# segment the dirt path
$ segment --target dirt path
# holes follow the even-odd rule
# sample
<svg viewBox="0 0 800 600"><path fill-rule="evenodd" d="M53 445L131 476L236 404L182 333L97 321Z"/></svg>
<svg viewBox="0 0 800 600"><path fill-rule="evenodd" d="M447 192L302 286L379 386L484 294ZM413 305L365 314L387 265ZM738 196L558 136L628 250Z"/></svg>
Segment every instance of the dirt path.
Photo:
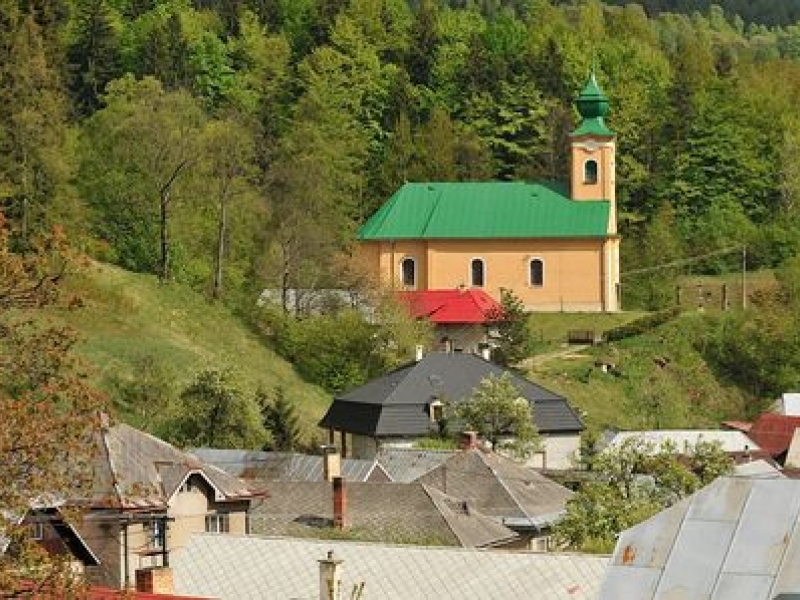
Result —
<svg viewBox="0 0 800 600"><path fill-rule="evenodd" d="M591 346L587 345L571 345L567 347L563 347L557 350L541 354L537 354L522 361L521 366L528 369L540 366L554 359L573 359L586 358L582 352Z"/></svg>

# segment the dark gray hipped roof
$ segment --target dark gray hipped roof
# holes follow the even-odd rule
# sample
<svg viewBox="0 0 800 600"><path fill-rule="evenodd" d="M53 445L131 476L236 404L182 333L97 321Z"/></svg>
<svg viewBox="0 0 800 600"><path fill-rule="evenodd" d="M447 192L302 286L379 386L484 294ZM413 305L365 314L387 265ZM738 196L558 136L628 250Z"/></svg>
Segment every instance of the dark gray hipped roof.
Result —
<svg viewBox="0 0 800 600"><path fill-rule="evenodd" d="M461 353L430 353L419 361L404 366L336 398L327 413L320 422L320 426L364 435L385 436L417 436L430 434L431 424L427 407L432 400L457 401L467 398L483 379L491 375L498 377L508 371L521 393L533 406L535 424L541 433L580 432L584 427L578 416L563 397L516 374L473 354Z"/></svg>

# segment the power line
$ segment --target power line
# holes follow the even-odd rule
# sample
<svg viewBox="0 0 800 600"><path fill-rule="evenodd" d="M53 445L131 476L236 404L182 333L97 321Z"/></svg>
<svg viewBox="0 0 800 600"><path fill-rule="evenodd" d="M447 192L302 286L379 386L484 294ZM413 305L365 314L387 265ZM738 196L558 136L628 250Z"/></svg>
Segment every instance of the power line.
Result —
<svg viewBox="0 0 800 600"><path fill-rule="evenodd" d="M655 266L636 269L624 272L620 274L620 278L627 276L656 271L701 261L711 257L738 252L742 252L743 247L738 246L736 247L730 247L717 250L704 254L660 264Z"/></svg>

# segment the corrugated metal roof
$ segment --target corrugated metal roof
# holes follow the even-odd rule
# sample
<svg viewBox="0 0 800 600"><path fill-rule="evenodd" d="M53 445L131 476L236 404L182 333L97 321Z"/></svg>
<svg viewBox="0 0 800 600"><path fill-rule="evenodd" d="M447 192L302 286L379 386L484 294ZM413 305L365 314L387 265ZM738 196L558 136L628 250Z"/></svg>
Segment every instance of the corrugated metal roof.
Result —
<svg viewBox="0 0 800 600"><path fill-rule="evenodd" d="M523 396L532 404L535 424L541 433L576 432L583 430L583 424L565 398L514 373L471 353L429 353L420 361L407 365L336 398L319 426L367 435L384 436L422 436L430 434L432 425L427 410L428 403L437 398L459 401L468 397L483 379L491 375L498 377L507 371Z"/></svg>
<svg viewBox="0 0 800 600"><path fill-rule="evenodd" d="M324 558L331 549L342 562L342 587L347 598L355 583L365 582L364 598L371 600L507 600L516 599L583 600L594 598L608 558L599 556L402 546L333 541L247 537L205 534L193 536L188 545L172 562L176 592L218 596L224 600L249 600L274 599L315 600L319 598L319 560ZM635 596L620 596L618 600Z"/></svg>
<svg viewBox="0 0 800 600"><path fill-rule="evenodd" d="M770 453L774 458L788 451L795 429L800 426L800 417L794 416L788 416L770 413L763 413L754 423L748 432L749 436L760 445L762 449Z"/></svg>
<svg viewBox="0 0 800 600"><path fill-rule="evenodd" d="M408 483L415 480L446 462L456 452L451 450L434 450L411 448L399 448L388 446L382 446L377 456L377 460L390 476L392 481Z"/></svg>
<svg viewBox="0 0 800 600"><path fill-rule="evenodd" d="M748 478L726 477L719 479L683 501L621 534L600 594L601 599L635 598L639 600L666 598L725 600L771 600L782 594L800 594L800 481L781 478Z"/></svg>
<svg viewBox="0 0 800 600"><path fill-rule="evenodd" d="M574 201L566 196L563 186L547 183L505 182L442 182L438 183L406 183L360 228L358 236L362 240L515 238L585 237L606 237L608 229L610 203L604 200L590 201Z"/></svg>
<svg viewBox="0 0 800 600"><path fill-rule="evenodd" d="M609 443L610 447L618 446L630 439L636 439L653 444L656 451L660 449L664 444L673 444L678 452L690 451L700 442L706 442L719 443L724 452L734 453L760 450L759 446L751 439L741 431L731 430L649 430L647 431L625 431L616 433Z"/></svg>
<svg viewBox="0 0 800 600"><path fill-rule="evenodd" d="M323 456L284 452L253 451L230 449L199 448L191 451L198 458L225 471L231 475L245 479L258 479L264 481L322 481L324 477ZM375 479L382 481L388 481L387 473L375 473L382 470L375 460L340 458L341 476L348 481L365 481Z"/></svg>

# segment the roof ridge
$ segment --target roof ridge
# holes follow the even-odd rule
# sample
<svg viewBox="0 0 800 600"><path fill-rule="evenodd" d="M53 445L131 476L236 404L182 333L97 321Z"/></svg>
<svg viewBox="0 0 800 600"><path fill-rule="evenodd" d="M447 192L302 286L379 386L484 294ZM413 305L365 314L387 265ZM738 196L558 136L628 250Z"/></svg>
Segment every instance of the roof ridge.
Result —
<svg viewBox="0 0 800 600"><path fill-rule="evenodd" d="M428 215L422 228L422 236L426 235L431 222L441 200L442 196L441 190L436 190L429 184L428 189L436 192L436 196L429 210Z"/></svg>
<svg viewBox="0 0 800 600"><path fill-rule="evenodd" d="M533 516L527 512L524 506L506 483L504 478L485 460L484 453L480 452L480 459L493 475L495 479L507 493L513 502L524 516L529 519L533 519Z"/></svg>

